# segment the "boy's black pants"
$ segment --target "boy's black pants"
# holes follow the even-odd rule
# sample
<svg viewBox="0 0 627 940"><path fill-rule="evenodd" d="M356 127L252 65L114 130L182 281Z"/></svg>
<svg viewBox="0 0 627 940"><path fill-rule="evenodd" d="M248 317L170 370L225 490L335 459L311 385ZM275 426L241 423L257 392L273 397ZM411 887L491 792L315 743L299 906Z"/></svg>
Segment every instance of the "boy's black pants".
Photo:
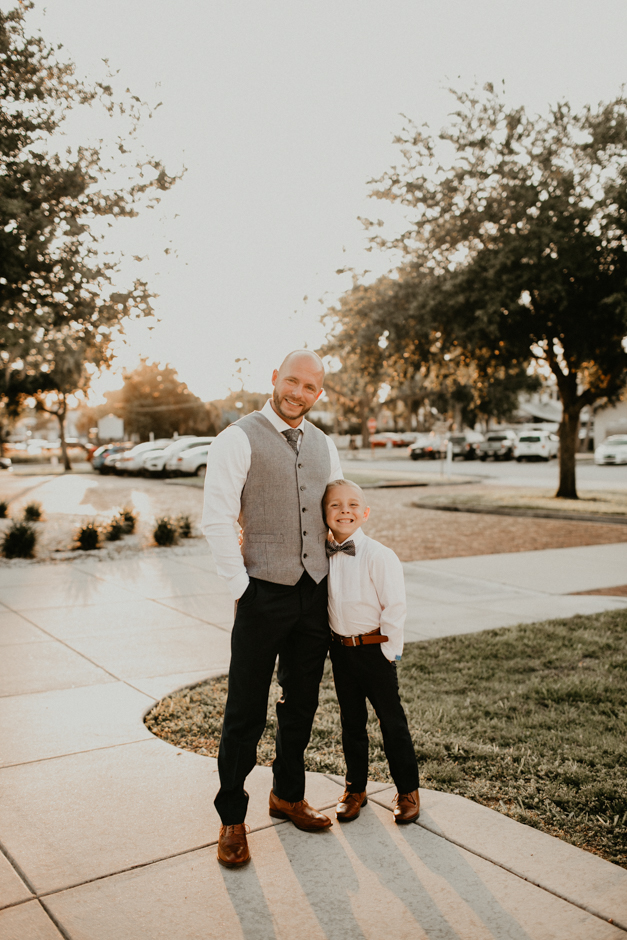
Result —
<svg viewBox="0 0 627 940"><path fill-rule="evenodd" d="M244 822L248 801L244 781L255 765L257 744L265 728L270 684L278 654L278 678L283 694L276 706L277 717L276 756L273 766L273 790L279 798L291 802L303 800L305 787L304 752L308 743L317 706L319 689L330 638L327 609L327 577L318 584L305 571L296 586L283 585L253 578L238 603L232 635L228 692L218 758L220 789L214 802L223 824L232 825Z"/></svg>
<svg viewBox="0 0 627 940"><path fill-rule="evenodd" d="M355 647L347 647L335 641L331 642L331 656L335 684L341 715L343 748L346 762L346 789L350 792L362 792L366 790L368 771L367 698L371 703L379 720L390 771L398 792L402 794L416 790L419 785L418 766L406 718L399 696L396 664L388 661L377 644Z"/></svg>

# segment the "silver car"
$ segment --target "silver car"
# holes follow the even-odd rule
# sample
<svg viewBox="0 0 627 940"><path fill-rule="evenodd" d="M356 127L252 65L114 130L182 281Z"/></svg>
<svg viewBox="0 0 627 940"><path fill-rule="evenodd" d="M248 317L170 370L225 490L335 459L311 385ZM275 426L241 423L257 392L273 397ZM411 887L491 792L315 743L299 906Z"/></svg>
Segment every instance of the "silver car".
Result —
<svg viewBox="0 0 627 940"><path fill-rule="evenodd" d="M611 464L627 464L627 435L611 435L595 450L594 459L596 465Z"/></svg>

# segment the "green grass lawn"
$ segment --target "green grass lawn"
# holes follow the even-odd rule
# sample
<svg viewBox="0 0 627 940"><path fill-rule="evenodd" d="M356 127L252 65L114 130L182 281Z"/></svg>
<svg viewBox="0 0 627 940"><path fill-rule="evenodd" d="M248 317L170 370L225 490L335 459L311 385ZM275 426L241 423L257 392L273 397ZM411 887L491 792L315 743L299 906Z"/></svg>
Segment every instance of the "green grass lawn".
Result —
<svg viewBox="0 0 627 940"><path fill-rule="evenodd" d="M627 867L627 609L406 645L398 679L421 769L421 786L457 793ZM162 700L145 719L150 730L178 746L216 757L226 692L226 679L217 679ZM307 769L342 774L344 767L339 734L340 726L330 667L327 662L313 734L307 753ZM390 780L376 718L370 717L371 779ZM259 764L272 763L275 725L274 709L270 707L267 727L258 752ZM271 690L271 703L280 694L277 685Z"/></svg>

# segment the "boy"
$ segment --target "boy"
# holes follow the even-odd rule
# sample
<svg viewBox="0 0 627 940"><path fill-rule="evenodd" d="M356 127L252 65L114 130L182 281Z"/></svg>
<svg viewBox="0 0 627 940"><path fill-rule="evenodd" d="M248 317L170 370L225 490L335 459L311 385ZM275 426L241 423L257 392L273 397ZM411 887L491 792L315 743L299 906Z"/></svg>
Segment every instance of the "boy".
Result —
<svg viewBox="0 0 627 940"><path fill-rule="evenodd" d="M356 820L367 801L366 789L368 770L367 699L371 702L379 720L390 771L398 792L395 798L394 820L399 824L411 823L419 816L418 767L406 718L399 696L396 663L401 657L406 606L403 570L398 558L392 550L365 535L360 528L370 512L361 487L343 478L327 485L323 503L326 522L334 538L327 543L329 559L329 620L332 634L331 655L335 685L341 714L343 748L346 762L345 792L336 806L336 818L341 822Z"/></svg>

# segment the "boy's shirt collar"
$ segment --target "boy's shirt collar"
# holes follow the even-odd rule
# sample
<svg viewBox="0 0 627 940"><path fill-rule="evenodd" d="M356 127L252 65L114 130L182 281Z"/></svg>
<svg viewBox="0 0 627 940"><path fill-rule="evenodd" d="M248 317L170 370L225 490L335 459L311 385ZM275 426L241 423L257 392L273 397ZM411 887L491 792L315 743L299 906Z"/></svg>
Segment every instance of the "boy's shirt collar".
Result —
<svg viewBox="0 0 627 940"><path fill-rule="evenodd" d="M349 536L341 542L337 544L341 545L348 541L353 541L356 549L359 544L367 537L360 526L353 534Z"/></svg>

